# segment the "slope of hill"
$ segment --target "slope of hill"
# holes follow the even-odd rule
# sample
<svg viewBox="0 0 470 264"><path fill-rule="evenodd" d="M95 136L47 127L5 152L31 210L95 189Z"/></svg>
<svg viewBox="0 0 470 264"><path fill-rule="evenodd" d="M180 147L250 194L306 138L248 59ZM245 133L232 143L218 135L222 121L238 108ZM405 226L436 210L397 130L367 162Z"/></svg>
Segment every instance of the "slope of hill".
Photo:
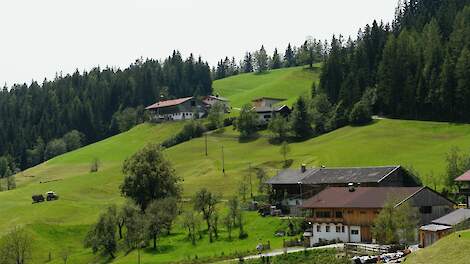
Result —
<svg viewBox="0 0 470 264"><path fill-rule="evenodd" d="M320 73L320 66L316 65L312 70L304 67L296 67L273 70L263 74L252 73L248 74L242 74L215 81L213 84L214 92L230 99L231 106L237 109L247 103L250 103L252 99L264 96L276 97L288 99L286 102L289 106L296 100L298 96L310 93L311 86L314 79L317 79Z"/></svg>
<svg viewBox="0 0 470 264"><path fill-rule="evenodd" d="M409 264L464 264L469 263L468 254L469 247L470 243L470 230L454 233L440 240L431 246L418 251L409 256L404 263Z"/></svg>
<svg viewBox="0 0 470 264"><path fill-rule="evenodd" d="M127 132L56 158L17 175L18 189L0 193L0 215L5 217L0 217L0 236L15 225L24 225L33 233L35 240L35 263L46 262L49 251L58 264L58 252L65 247L72 247L72 263L90 263L96 258L89 249L83 249L82 242L89 227L96 219L101 210L109 204L120 204L123 200L119 193L119 185L122 180L121 165L123 160L148 143L160 142L182 128L183 123L167 123L162 125L142 124ZM311 166L359 166L393 164L411 165L423 175L432 171L436 174L443 173L445 154L453 145L465 149L470 148L470 125L458 125L445 123L391 120L384 119L362 127L345 127L325 135L302 142L292 142L288 158L293 160L293 168L304 162ZM228 126L224 133L208 135L208 157L205 156L205 138L197 138L164 151L179 175L183 177L184 197L191 197L200 187L206 187L227 197L235 193L239 182L249 174L248 165L265 168L271 177L282 167L282 158L279 152L279 146L271 144L266 132L261 132L259 138L247 141L239 141L237 132ZM247 214L247 227L250 235L248 240L229 242L225 238L209 246L206 238L195 247L186 241L184 233L179 226L175 227L174 235L160 239L161 252L147 251L144 255L144 263L175 261L193 258L195 253L202 257L233 253L237 250L252 250L260 240L271 240L273 247L279 247L282 240L273 236L274 231L282 224L278 219L258 217L254 214ZM56 190L62 199L49 203L31 204L31 194L43 193L49 190ZM241 75L232 78L259 78L281 75L283 71L299 74L305 73L302 67L277 71L263 75ZM127 256L119 255L116 263L133 263L137 254L133 252ZM101 167L98 173L89 173L90 164L93 158L101 159ZM252 86L259 91L255 96L279 96L279 94L269 93L259 86ZM237 94L222 94L237 104L246 99L237 99ZM310 83L305 82L293 99L299 94L308 92ZM226 174L222 174L222 145ZM256 177L252 176L255 193L257 185ZM286 81L283 89L289 87Z"/></svg>

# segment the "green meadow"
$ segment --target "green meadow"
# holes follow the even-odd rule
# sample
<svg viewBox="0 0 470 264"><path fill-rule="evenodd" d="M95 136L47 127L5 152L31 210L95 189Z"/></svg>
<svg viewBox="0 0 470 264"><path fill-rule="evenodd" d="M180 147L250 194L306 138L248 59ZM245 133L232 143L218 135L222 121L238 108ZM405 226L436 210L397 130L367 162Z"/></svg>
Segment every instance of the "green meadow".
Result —
<svg viewBox="0 0 470 264"><path fill-rule="evenodd" d="M283 104L291 105L301 95L309 95L313 81L318 79L320 72L320 65L318 64L311 69L304 67L296 67L274 70L261 74L256 73L242 74L215 81L213 85L214 92L229 99L232 107L236 110L245 104L250 103L252 99L265 96L287 99Z"/></svg>
<svg viewBox="0 0 470 264"><path fill-rule="evenodd" d="M71 248L70 263L101 263L107 260L92 254L90 249L83 249L83 240L90 225L94 223L102 209L111 204L121 204L124 200L118 190L123 178L121 167L123 161L148 143L159 143L179 131L183 125L182 121L157 125L142 124L126 132L55 158L17 175L18 189L0 193L0 236L14 226L23 226L32 232L35 242L34 263L46 263L51 252L52 263L61 263L58 254L65 248ZM443 174L445 166L445 156L451 147L457 146L464 150L470 149L470 125L383 119L361 127L345 127L324 135L301 142L290 142L291 152L287 157L293 161L292 168L298 168L303 162L310 166L364 166L397 164L414 167L426 181L428 173ZM205 187L227 198L235 194L240 181L249 175L249 167L264 167L271 177L282 168L283 158L279 152L280 146L270 143L268 132L262 131L257 138L240 141L237 132L228 126L223 133L212 133L207 136L208 156L205 155L205 137L197 138L165 150L165 154L175 169L177 174L183 178L183 196L188 199L200 188ZM172 236L160 238L159 251L145 250L142 255L143 263L156 263L192 261L203 258L221 258L241 252L253 251L258 243L270 240L274 248L281 246L282 239L274 237L274 232L287 224L278 218L262 218L253 213L247 213L245 227L249 236L246 240L227 241L225 230L217 242L209 245L207 235L193 247L185 238L184 231L177 222ZM273 71L263 75L247 74L216 81L213 85L221 95L229 98L235 108L257 96L288 97L291 103L298 95L308 93L317 73L301 68L292 68ZM44 192L55 190L60 196L59 201L31 204L31 195ZM114 263L136 263L137 251L126 255L121 250ZM96 173L89 173L90 165L94 157L100 160L100 170ZM246 86L251 86L256 92L243 88L242 79L246 78ZM257 181L253 174L252 180L256 194ZM225 170L222 174L222 147ZM266 86L270 81L269 76L277 80Z"/></svg>
<svg viewBox="0 0 470 264"><path fill-rule="evenodd" d="M409 264L465 264L469 263L468 254L469 247L470 243L470 230L450 234L429 247L420 250L412 254L408 257L404 263Z"/></svg>

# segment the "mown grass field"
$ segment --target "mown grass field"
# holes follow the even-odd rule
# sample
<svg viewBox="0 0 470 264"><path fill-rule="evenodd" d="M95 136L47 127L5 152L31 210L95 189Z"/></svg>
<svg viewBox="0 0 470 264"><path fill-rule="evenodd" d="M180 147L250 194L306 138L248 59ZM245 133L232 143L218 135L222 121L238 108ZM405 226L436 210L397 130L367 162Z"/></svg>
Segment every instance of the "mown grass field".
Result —
<svg viewBox="0 0 470 264"><path fill-rule="evenodd" d="M420 250L414 253L408 257L404 263L409 264L465 264L470 263L468 256L468 252L470 248L470 230L465 230L467 231L458 232L448 235L429 247Z"/></svg>
<svg viewBox="0 0 470 264"><path fill-rule="evenodd" d="M161 125L142 124L127 132L58 157L17 175L18 189L0 193L0 236L15 225L22 225L32 232L35 239L34 263L45 263L51 251L54 263L59 263L58 254L64 247L71 247L73 254L70 258L70 263L91 263L105 261L98 256L93 256L90 249L83 249L83 239L90 225L95 222L101 210L110 204L121 204L123 200L119 193L119 186L123 178L121 168L123 160L148 143L158 143L180 130L183 123L168 123ZM325 135L302 142L292 142L288 158L293 160L293 168L305 162L309 166L362 166L400 164L413 166L422 176L432 171L436 174L444 173L445 155L453 145L466 150L470 149L470 125L459 125L444 123L391 120L379 120L370 125L361 127L345 127ZM262 166L271 177L282 167L283 159L279 152L279 146L271 144L266 132L261 132L259 138L240 142L237 132L228 126L223 134L212 134L208 136L208 157L205 156L205 138L198 138L165 150L166 155L174 167L177 174L183 178L183 197L191 197L197 189L204 187L228 197L236 193L238 183L248 175L248 167ZM161 252L146 251L143 255L143 263L157 263L188 260L197 254L199 258L233 254L237 251L253 250L259 241L271 240L273 247L280 247L281 239L274 237L274 231L282 225L280 219L262 218L251 212L246 218L246 226L249 236L247 240L226 241L226 234L222 232L220 241L209 245L207 236L195 247L185 240L183 230L176 224L173 236L163 238L159 241ZM233 82L242 75L218 81L213 85L221 91L221 95L231 99L234 106L253 96L282 96L282 89L286 89L286 94L292 102L298 94L308 93L312 80L306 80L295 94L288 94L287 89L299 83L292 76L302 75L307 79L316 75L301 68L274 71L264 75L249 74L245 76L258 92L254 95L225 94L224 89L235 87L221 82ZM43 193L53 189L62 197L59 201L31 205L31 194ZM268 89L253 84L257 78L267 78L267 76L278 77L285 87ZM136 263L136 251L124 257L121 251L115 263ZM89 174L92 158L100 158L101 166L99 173ZM223 145L226 174L222 175L222 147ZM240 88L239 94L251 93ZM256 178L253 174L254 189L256 193Z"/></svg>
<svg viewBox="0 0 470 264"><path fill-rule="evenodd" d="M309 95L313 81L319 78L320 70L320 66L318 63L312 70L305 67L295 67L291 68L274 70L261 74L254 73L237 75L216 81L213 85L215 93L219 94L230 99L230 104L235 110L241 107L255 98L265 96L287 99L283 104L292 105L299 95Z"/></svg>

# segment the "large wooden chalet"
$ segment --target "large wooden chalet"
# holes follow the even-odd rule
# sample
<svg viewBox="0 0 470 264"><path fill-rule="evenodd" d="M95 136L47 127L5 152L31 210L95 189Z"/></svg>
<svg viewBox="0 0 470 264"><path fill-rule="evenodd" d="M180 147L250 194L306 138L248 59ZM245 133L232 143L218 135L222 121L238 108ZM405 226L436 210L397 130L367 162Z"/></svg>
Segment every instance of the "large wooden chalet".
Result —
<svg viewBox="0 0 470 264"><path fill-rule="evenodd" d="M432 190L426 187L351 187L328 187L319 193L304 202L302 208L306 211L307 215L306 220L311 223L311 229L307 231L304 235L309 238L311 246L322 241L338 240L344 242L373 242L373 238L371 230L374 220L380 212L384 205L391 199L395 200L397 208L406 202L419 210L419 224L425 224L429 223L434 219L442 216L453 210L454 203Z"/></svg>
<svg viewBox="0 0 470 264"><path fill-rule="evenodd" d="M327 167L313 168L307 168L304 164L298 169L287 169L280 172L275 176L266 182L271 186L277 201L277 202L290 207L291 211L295 211L297 206L302 204L303 199L309 198L318 193L327 187L346 187L351 183L365 187L415 187L420 185L418 181L413 176L400 166L357 167L353 167L331 168Z"/></svg>

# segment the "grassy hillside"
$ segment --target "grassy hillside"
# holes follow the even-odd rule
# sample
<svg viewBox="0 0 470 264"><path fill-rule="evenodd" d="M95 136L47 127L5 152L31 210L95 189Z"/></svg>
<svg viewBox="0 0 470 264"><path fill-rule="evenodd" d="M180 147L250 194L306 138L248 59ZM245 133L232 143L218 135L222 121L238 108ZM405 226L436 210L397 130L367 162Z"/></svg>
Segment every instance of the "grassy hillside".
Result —
<svg viewBox="0 0 470 264"><path fill-rule="evenodd" d="M445 155L453 145L466 150L470 148L470 125L457 125L444 123L392 120L378 120L373 124L361 127L345 127L325 135L302 142L290 143L291 153L288 158L293 160L293 167L297 167L304 162L310 166L349 166L400 165L411 166L419 172L423 177L432 172L437 175L444 172L445 164ZM202 186L207 186L226 195L234 191L238 182L243 176L248 174L249 162L253 166L262 166L266 168L270 175L274 175L282 166L282 159L279 146L270 144L268 138L264 137L248 142L240 142L237 137L237 133L228 127L223 135L215 135L208 137L209 157L204 157L204 147L205 143L203 138L195 139L167 150L168 156L173 162L177 171L184 177L185 193L191 193ZM226 175L222 174L221 150L224 146Z"/></svg>
<svg viewBox="0 0 470 264"><path fill-rule="evenodd" d="M404 263L409 264L465 264L469 263L468 255L468 251L470 247L470 230L454 233L440 240L431 246L418 251L409 256Z"/></svg>
<svg viewBox="0 0 470 264"><path fill-rule="evenodd" d="M247 103L250 103L252 99L264 96L276 97L288 99L285 103L290 105L296 100L299 95L309 94L313 80L318 78L320 71L319 65L316 65L313 70L303 67L296 67L284 69L273 70L263 74L249 73L251 74L242 74L215 81L213 85L215 92L230 99L231 106L237 109Z"/></svg>
<svg viewBox="0 0 470 264"><path fill-rule="evenodd" d="M60 262L57 258L58 252L65 247L72 247L71 263L89 263L96 259L88 249L83 249L82 243L87 231L102 209L109 204L121 204L123 200L119 193L119 185L122 181L121 167L122 161L149 142L158 143L180 130L183 124L174 122L158 125L140 125L127 132L55 158L45 163L17 175L18 189L0 193L0 215L5 217L0 217L0 236L15 225L22 225L32 232L36 241L34 263L44 263L50 251L56 264ZM345 127L328 134L302 142L292 142L288 158L293 160L293 168L304 162L311 166L360 166L398 164L414 166L423 176L432 171L436 174L443 173L445 153L454 145L464 149L470 149L470 125L459 125L442 123L393 120L379 120L370 125L361 127ZM200 187L206 187L227 197L235 193L239 182L248 175L248 165L265 167L270 177L281 169L282 161L278 145L271 144L266 132L261 132L259 138L241 142L236 131L229 127L221 134L208 135L208 157L205 156L205 138L198 138L165 150L167 157L183 180L184 197L191 197ZM159 241L161 252L146 251L143 257L144 263L151 263L183 260L197 257L211 257L232 254L236 251L253 250L259 241L271 240L274 247L280 247L281 239L273 236L274 231L284 224L278 219L258 217L254 214L248 214L246 228L249 234L248 240L230 242L226 240L226 235L223 231L219 242L209 245L206 236L195 248L187 242L183 230L177 225L174 234ZM239 106L257 96L270 96L289 97L290 102L303 93L308 93L312 80L312 73L302 68L293 68L274 71L263 75L247 74L216 81L214 85L221 95L230 98L234 106ZM49 203L31 204L31 194L44 193L49 190L57 191L62 199ZM115 263L134 263L137 256L134 252L126 256L119 255ZM97 157L101 162L100 172L89 174L90 162ZM222 146L224 150L226 174L222 174ZM254 187L256 193L256 177L253 177ZM288 87L294 87L292 92Z"/></svg>
<svg viewBox="0 0 470 264"><path fill-rule="evenodd" d="M148 142L158 142L180 129L182 123L170 123L162 125L141 125L125 133L61 156L18 175L19 189L0 193L0 215L9 217L0 217L0 233L15 225L24 225L35 234L39 262L45 261L49 251L57 253L65 244L75 249L73 258L79 263L88 262L94 258L90 251L82 249L82 241L90 224L94 222L100 211L108 204L122 202L118 189L122 179L120 170L122 161ZM346 127L325 135L303 142L291 143L292 152L288 157L294 161L292 166L297 167L301 163L317 166L323 164L327 166L356 166L398 164L413 165L422 175L432 170L436 173L443 172L445 153L453 146L459 146L464 149L470 148L470 125L455 125L443 123L391 120L380 120L370 125L362 127ZM271 144L263 131L262 137L246 142L240 142L235 131L228 127L225 133L208 137L209 156L204 155L204 138L198 138L165 150L166 154L179 175L183 177L184 196L189 197L199 188L206 187L227 197L235 192L238 183L248 172L248 164L265 167L271 176L281 167L282 160L278 146ZM272 235L281 222L277 219L261 218L251 214L247 222L247 228L251 232L249 240L230 243L224 239L210 246L204 239L195 249L185 240L183 232L177 227L175 235L161 240L163 252L149 252L143 257L148 263L189 258L191 253L198 252L199 257L233 253L236 249L252 250L260 239L271 240L274 246L279 246L281 242ZM35 193L42 193L51 189L57 191L62 197L59 201L31 205L30 196ZM88 173L90 162L96 156L103 162L100 172L93 174ZM130 256L119 256L116 263L130 263L136 258L133 252ZM221 149L224 145L226 175L221 173Z"/></svg>

